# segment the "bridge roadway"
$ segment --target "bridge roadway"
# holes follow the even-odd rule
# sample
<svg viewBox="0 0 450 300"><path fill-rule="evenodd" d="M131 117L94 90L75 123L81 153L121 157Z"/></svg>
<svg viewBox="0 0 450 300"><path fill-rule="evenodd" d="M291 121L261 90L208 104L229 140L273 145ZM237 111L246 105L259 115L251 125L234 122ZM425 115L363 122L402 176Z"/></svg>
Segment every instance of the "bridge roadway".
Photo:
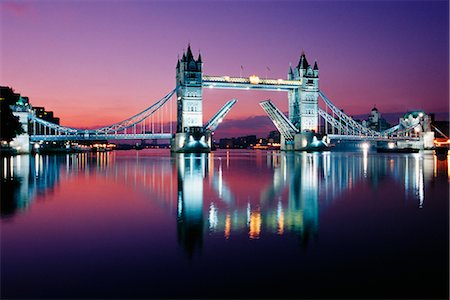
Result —
<svg viewBox="0 0 450 300"><path fill-rule="evenodd" d="M276 91L289 91L300 88L302 84L302 80L271 79L262 79L255 75L248 77L240 77L218 76L212 76L204 75L202 78L202 86L210 88L237 89L254 89Z"/></svg>
<svg viewBox="0 0 450 300"><path fill-rule="evenodd" d="M64 135L30 135L30 142L49 141L83 141L106 140L137 140L144 139L148 140L157 139L170 139L174 136L170 133L140 134L92 134L80 133L82 134Z"/></svg>

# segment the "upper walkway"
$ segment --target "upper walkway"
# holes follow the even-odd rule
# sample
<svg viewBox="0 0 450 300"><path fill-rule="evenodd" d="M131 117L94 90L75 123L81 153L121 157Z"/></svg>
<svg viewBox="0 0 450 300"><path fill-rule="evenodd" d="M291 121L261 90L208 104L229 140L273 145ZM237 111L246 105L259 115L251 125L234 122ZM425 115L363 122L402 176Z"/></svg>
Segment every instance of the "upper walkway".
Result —
<svg viewBox="0 0 450 300"><path fill-rule="evenodd" d="M212 76L204 75L202 78L203 84L201 84L205 87L213 88L236 89L254 89L276 91L288 91L300 88L302 84L302 80L271 79L262 79L255 75L248 77L240 77L218 76Z"/></svg>

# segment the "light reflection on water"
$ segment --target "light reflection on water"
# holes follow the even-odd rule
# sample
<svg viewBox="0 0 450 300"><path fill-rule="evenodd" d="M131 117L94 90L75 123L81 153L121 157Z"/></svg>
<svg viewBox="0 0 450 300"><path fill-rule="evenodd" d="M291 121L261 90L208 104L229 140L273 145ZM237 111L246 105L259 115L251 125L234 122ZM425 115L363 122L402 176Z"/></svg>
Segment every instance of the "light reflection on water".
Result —
<svg viewBox="0 0 450 300"><path fill-rule="evenodd" d="M442 287L448 280L439 274L448 270L445 263L446 228L448 203L438 197L448 197L448 184L450 180L449 160L439 160L431 153L407 154L381 154L366 152L285 153L274 151L218 151L207 154L171 154L167 151L144 150L88 154L19 156L1 159L1 175L2 259L7 280L5 296L41 297L106 298L128 297L132 291L135 298L164 297L204 297L220 288L223 297L362 297L355 286L359 286L361 291L376 291L369 295L377 298L388 295L424 298L429 290L434 290L439 297L445 296ZM108 283L84 290L73 287L104 280ZM36 282L36 286L25 291L17 288L24 283ZM249 264L253 271L254 283L247 286ZM32 276L44 268L48 273L39 280ZM70 280L61 281L60 266ZM298 296L295 286L301 282L303 294ZM339 288L343 285L359 281L348 290ZM266 271L278 273L277 278L267 277ZM361 267L371 271L361 278ZM172 282L178 282L179 290L171 288ZM410 285L411 294L404 294L405 287ZM163 272L153 268L164 263ZM422 273L427 275L428 284L423 283ZM36 236L45 243L41 245L35 243ZM19 250L31 248L35 251L23 253ZM148 282L153 282L151 290L147 289ZM58 283L63 291L54 290ZM392 253L401 253L393 260ZM331 288L321 290L322 284ZM266 290L270 285L280 287ZM318 269L324 277L317 277Z"/></svg>
<svg viewBox="0 0 450 300"><path fill-rule="evenodd" d="M2 159L2 182L11 194L2 201L2 217L10 217L16 213L25 212L37 196L51 193L62 177L85 176L102 175L118 184L131 185L135 188L146 190L156 196L161 205L176 210L178 221L195 226L199 226L198 230L203 231L203 227L212 232L222 232L223 236L229 238L233 231L247 231L249 239L258 238L262 230L283 235L285 230L300 232L306 230L313 234L318 227L319 199L325 205L335 200L340 194L351 191L357 185L368 184L375 189L383 177L390 176L404 191L405 199L414 199L418 208L426 206L424 189L433 178L446 175L450 179L449 160L438 160L434 154L384 155L372 153L307 153L259 152L215 152L208 154L178 154L170 156L167 152L154 153L142 151L123 156L114 152L91 154L73 154L62 156L39 155L31 156L24 155ZM258 182L261 171L270 174L270 183L258 186L260 192L257 199L242 199L246 188L246 182ZM205 198L205 189L212 191L219 200ZM234 191L228 184L232 176L238 177ZM240 174L241 168L246 170L245 174ZM226 171L234 168L238 173ZM239 166L243 161L246 166Z"/></svg>

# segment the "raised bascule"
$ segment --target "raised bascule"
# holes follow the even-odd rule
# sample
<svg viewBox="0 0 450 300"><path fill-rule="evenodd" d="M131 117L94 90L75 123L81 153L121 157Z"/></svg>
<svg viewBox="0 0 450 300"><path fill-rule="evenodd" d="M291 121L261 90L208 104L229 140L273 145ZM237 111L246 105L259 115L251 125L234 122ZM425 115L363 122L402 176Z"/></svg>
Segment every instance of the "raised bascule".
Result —
<svg viewBox="0 0 450 300"><path fill-rule="evenodd" d="M433 147L434 133L431 129L429 117L423 112L412 112L401 118L398 125L383 131L375 131L355 121L332 103L319 88L319 69L316 61L313 66L308 63L305 53L301 53L298 65L289 67L287 79L262 79L255 75L248 77L212 76L203 74L203 61L200 54L195 58L189 45L187 50L177 62L176 69L176 86L172 91L143 111L121 122L96 129L79 129L57 125L36 117L30 108L16 107L15 114L19 115L24 128L27 132L13 141L12 145L22 152L29 152L32 146L37 147L44 142L69 141L118 140L146 140L171 139L171 152L210 152L212 144L212 134L238 100L234 99L228 101L207 123L203 123L203 88L279 91L288 93L288 117L269 100L262 101L260 105L267 114L281 134L281 150L319 151L326 149L331 140L357 141L375 141L389 144L389 148L402 148L409 147L424 149ZM172 125L173 103L176 96L176 125Z"/></svg>

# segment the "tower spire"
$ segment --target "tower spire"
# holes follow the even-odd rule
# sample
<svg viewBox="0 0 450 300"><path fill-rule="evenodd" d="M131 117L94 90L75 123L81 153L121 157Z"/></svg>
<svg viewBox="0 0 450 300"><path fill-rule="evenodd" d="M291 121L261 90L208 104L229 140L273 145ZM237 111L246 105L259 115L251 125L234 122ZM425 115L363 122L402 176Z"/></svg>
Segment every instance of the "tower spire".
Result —
<svg viewBox="0 0 450 300"><path fill-rule="evenodd" d="M188 44L187 55L186 53L187 59L188 61L193 60L194 60L194 58L191 50L190 43Z"/></svg>
<svg viewBox="0 0 450 300"><path fill-rule="evenodd" d="M307 61L306 56L303 50L302 49L302 54L299 61L298 68L301 69L307 69L309 65Z"/></svg>

